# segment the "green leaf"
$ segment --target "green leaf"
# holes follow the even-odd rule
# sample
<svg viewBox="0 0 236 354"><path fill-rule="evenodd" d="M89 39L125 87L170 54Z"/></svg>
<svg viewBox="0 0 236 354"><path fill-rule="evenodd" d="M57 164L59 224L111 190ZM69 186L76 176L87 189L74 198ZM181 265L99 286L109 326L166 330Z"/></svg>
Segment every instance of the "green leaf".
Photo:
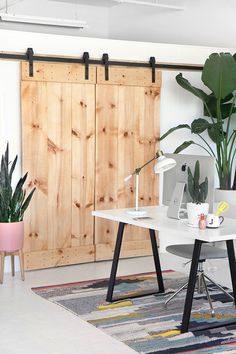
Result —
<svg viewBox="0 0 236 354"><path fill-rule="evenodd" d="M193 94L197 97L199 98L204 102L208 101L207 100L208 95L202 90L191 85L189 81L182 76L182 73L181 73L177 75L176 78L177 83L183 88Z"/></svg>
<svg viewBox="0 0 236 354"><path fill-rule="evenodd" d="M190 145L195 144L195 142L191 140L192 141L186 141L179 146L178 146L174 152L175 153L177 154L178 153L189 147Z"/></svg>
<svg viewBox="0 0 236 354"><path fill-rule="evenodd" d="M198 182L197 183L199 182L200 174L200 167L199 160L197 160L195 164L194 176L194 180Z"/></svg>
<svg viewBox="0 0 236 354"><path fill-rule="evenodd" d="M188 174L188 190L191 197L193 201L194 198L194 181L192 173L189 167L188 168L187 170Z"/></svg>
<svg viewBox="0 0 236 354"><path fill-rule="evenodd" d="M213 123L215 124L210 124L207 130L209 136L214 143L221 142L223 139L222 132L222 128L221 124L217 123ZM224 131L224 135L226 134Z"/></svg>
<svg viewBox="0 0 236 354"><path fill-rule="evenodd" d="M18 157L17 155L14 160L10 169L9 175L10 183L12 179L12 174L13 174L17 161Z"/></svg>
<svg viewBox="0 0 236 354"><path fill-rule="evenodd" d="M202 80L207 87L212 91L217 99L223 99L235 90L236 90L236 62L233 57L230 53L214 53L209 56L205 63L202 74Z"/></svg>
<svg viewBox="0 0 236 354"><path fill-rule="evenodd" d="M198 118L200 119L196 119L192 122L191 127L191 132L195 134L200 134L205 131L208 127L209 126L209 122L206 120L202 118Z"/></svg>
<svg viewBox="0 0 236 354"><path fill-rule="evenodd" d="M8 171L9 159L9 145L7 142L7 145L4 158L5 163L7 167L7 171Z"/></svg>
<svg viewBox="0 0 236 354"><path fill-rule="evenodd" d="M233 95L231 94L226 97L226 98L221 100L220 108L222 117L222 119L224 119L228 118L231 111L232 103L226 103L229 101L228 98L232 99ZM208 98L207 105L212 117L217 119L217 100L213 93L208 96ZM209 112L208 111L204 105L204 115L206 116L210 116ZM234 104L232 111L232 113L235 113L236 111L235 105Z"/></svg>
<svg viewBox="0 0 236 354"><path fill-rule="evenodd" d="M24 213L27 208L29 204L36 189L35 187L30 193L23 204L21 208L21 217L23 218Z"/></svg>
<svg viewBox="0 0 236 354"><path fill-rule="evenodd" d="M12 202L14 206L15 204L19 199L22 191L22 188L24 184L28 174L27 172L22 178L21 177L17 184L14 192L12 198Z"/></svg>
<svg viewBox="0 0 236 354"><path fill-rule="evenodd" d="M226 97L221 100L222 103L226 103L232 100L234 96L233 95L231 92L230 94L226 96Z"/></svg>
<svg viewBox="0 0 236 354"><path fill-rule="evenodd" d="M182 129L191 129L189 125L187 124L181 124L177 126L170 129L164 134L161 136L159 140L160 140L160 141L164 139L170 134L177 130Z"/></svg>

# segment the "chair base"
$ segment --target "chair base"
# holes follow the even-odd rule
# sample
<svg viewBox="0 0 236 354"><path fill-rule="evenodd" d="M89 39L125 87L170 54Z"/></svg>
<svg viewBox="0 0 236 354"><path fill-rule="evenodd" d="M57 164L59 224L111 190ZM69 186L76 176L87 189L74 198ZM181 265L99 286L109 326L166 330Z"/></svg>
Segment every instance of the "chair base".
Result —
<svg viewBox="0 0 236 354"><path fill-rule="evenodd" d="M221 286L218 284L207 275L204 273L201 262L200 264L199 262L199 268L198 270L196 282L197 286L197 291L200 295L201 294L205 292L207 297L211 312L211 316L214 318L215 314L211 298L207 287L206 280L213 284L220 290L225 294L234 302L234 298ZM169 302L188 286L188 282L181 287L165 301L165 308Z"/></svg>
<svg viewBox="0 0 236 354"><path fill-rule="evenodd" d="M25 280L24 271L23 252L22 250L17 250L19 251L12 252L0 251L1 262L0 277L0 284L4 283L3 282L4 270L4 266L5 256L11 256L11 262L12 276L15 276L15 263L14 256L16 255L20 256L19 257L20 264L21 278L23 282Z"/></svg>

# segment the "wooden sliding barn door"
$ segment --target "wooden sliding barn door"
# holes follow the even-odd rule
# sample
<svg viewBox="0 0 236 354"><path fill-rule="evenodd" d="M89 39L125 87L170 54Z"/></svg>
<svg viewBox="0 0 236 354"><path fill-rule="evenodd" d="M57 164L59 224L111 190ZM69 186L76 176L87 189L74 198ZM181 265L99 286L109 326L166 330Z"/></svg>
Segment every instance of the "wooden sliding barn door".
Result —
<svg viewBox="0 0 236 354"><path fill-rule="evenodd" d="M158 147L159 129L159 110L161 79L161 73L156 70L156 82L152 83L151 71L147 69L119 68L109 68L109 81L105 80L104 68L98 66L97 71L96 104L96 172L95 195L95 209L109 209L135 206L135 177L125 185L124 178L144 163L154 157ZM96 260L108 259L112 257L118 224L117 223L96 218L95 227ZM150 254L151 250L150 240L148 232L139 228L127 227L125 231L121 255L125 257ZM139 205L154 205L158 203L158 176L153 173L153 164L149 164L140 174Z"/></svg>
<svg viewBox="0 0 236 354"><path fill-rule="evenodd" d="M93 220L91 213L93 209L105 209L135 206L135 178L125 184L124 177L132 173L134 169L153 157L158 147L159 127L159 111L161 76L160 72L156 71L156 82L152 83L151 69L115 68L109 67L109 80L105 80L104 67L89 67L89 80L85 80L84 66L77 64L36 63L34 65L34 76L30 78L28 63L22 63L22 140L23 170L29 172L28 181L28 189L37 186L36 192L25 216L25 241L24 252L26 269L36 269L112 258L117 228L117 224L100 219ZM133 256L150 254L151 248L148 232L129 226L125 232L122 256ZM139 197L140 205L154 205L158 203L158 177L153 172L153 163L140 172L140 190Z"/></svg>
<svg viewBox="0 0 236 354"><path fill-rule="evenodd" d="M90 212L94 209L95 121L95 97L96 67L90 67L89 74L89 80L85 81L84 66L76 64L60 64L34 63L34 76L30 78L28 63L22 63L22 112L23 170L29 172L28 181L29 190L36 185L37 189L30 206L25 215L25 269L31 269L44 268L90 261L94 261L94 240L93 219Z"/></svg>

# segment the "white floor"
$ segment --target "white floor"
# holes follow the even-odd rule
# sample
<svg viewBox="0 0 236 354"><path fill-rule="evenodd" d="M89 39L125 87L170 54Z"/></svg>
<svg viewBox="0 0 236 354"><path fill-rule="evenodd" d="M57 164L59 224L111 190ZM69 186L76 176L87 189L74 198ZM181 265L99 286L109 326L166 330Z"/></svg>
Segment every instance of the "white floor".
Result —
<svg viewBox="0 0 236 354"><path fill-rule="evenodd" d="M62 308L43 299L36 295L31 291L31 287L72 282L98 278L108 277L110 272L111 262L107 261L45 270L27 272L25 282L20 281L20 275L18 271L13 279L10 274L5 274L4 283L0 287L0 354L49 354L130 354L135 352L126 346L119 342ZM149 271L153 271L153 261L151 257L134 258L120 261L118 275L132 274ZM206 264L205 269L209 275L210 275L223 285L231 287L228 264L227 260L210 262ZM183 259L164 253L161 257L162 269L173 269L188 273L189 265L183 268Z"/></svg>

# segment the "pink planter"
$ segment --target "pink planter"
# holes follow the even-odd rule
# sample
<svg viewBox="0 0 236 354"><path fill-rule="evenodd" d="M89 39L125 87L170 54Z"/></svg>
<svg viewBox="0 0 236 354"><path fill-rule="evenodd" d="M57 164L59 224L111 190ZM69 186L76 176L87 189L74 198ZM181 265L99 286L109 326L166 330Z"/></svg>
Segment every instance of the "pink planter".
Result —
<svg viewBox="0 0 236 354"><path fill-rule="evenodd" d="M0 223L0 251L13 252L19 250L23 248L24 232L24 225L23 221L19 221L21 222L7 223Z"/></svg>

